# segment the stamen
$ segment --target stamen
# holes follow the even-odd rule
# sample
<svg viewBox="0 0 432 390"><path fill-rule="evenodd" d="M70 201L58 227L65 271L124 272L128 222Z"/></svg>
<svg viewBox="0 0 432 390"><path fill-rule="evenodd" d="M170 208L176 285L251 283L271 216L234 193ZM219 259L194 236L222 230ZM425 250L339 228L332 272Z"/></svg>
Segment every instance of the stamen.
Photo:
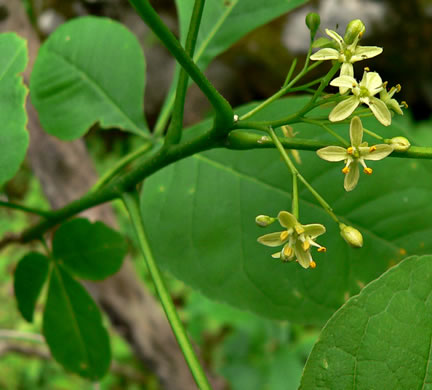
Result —
<svg viewBox="0 0 432 390"><path fill-rule="evenodd" d="M371 168L367 167L364 168L364 173L370 175L374 172L373 171Z"/></svg>
<svg viewBox="0 0 432 390"><path fill-rule="evenodd" d="M408 103L407 105L406 101L402 101L401 104L402 104L404 108L408 108Z"/></svg>
<svg viewBox="0 0 432 390"><path fill-rule="evenodd" d="M310 266L313 270L314 269L316 268L316 264L312 259L310 262Z"/></svg>
<svg viewBox="0 0 432 390"><path fill-rule="evenodd" d="M296 233L300 235L304 233L304 228L300 225L302 224L296 224L295 227Z"/></svg>
<svg viewBox="0 0 432 390"><path fill-rule="evenodd" d="M310 245L309 241L304 241L302 245L302 246L304 250L304 251L308 251L310 249Z"/></svg>
<svg viewBox="0 0 432 390"><path fill-rule="evenodd" d="M282 232L281 232L280 236L280 240L283 241L284 241L288 238L289 234L288 231L284 231Z"/></svg>
<svg viewBox="0 0 432 390"><path fill-rule="evenodd" d="M347 148L347 153L351 155L352 154L354 150L353 147L352 148L351 146Z"/></svg>
<svg viewBox="0 0 432 390"><path fill-rule="evenodd" d="M396 87L397 92L400 92L401 90L401 85L399 84L397 84Z"/></svg>
<svg viewBox="0 0 432 390"><path fill-rule="evenodd" d="M383 88L386 88L388 84L388 81L385 81L382 85Z"/></svg>
<svg viewBox="0 0 432 390"><path fill-rule="evenodd" d="M326 252L326 247L321 246L320 249L319 247L317 251L320 252L324 252L322 253Z"/></svg>
<svg viewBox="0 0 432 390"><path fill-rule="evenodd" d="M347 166L345 166L342 170L342 171L344 174L348 174L348 173L350 170L351 169Z"/></svg>
<svg viewBox="0 0 432 390"><path fill-rule="evenodd" d="M369 150L370 154L371 153L377 150L376 146L371 146Z"/></svg>
<svg viewBox="0 0 432 390"><path fill-rule="evenodd" d="M288 246L287 246L283 248L283 253L286 258L288 258L292 256L293 252L292 248Z"/></svg>
<svg viewBox="0 0 432 390"><path fill-rule="evenodd" d="M364 67L364 71L369 72L370 70L370 68L368 67Z"/></svg>

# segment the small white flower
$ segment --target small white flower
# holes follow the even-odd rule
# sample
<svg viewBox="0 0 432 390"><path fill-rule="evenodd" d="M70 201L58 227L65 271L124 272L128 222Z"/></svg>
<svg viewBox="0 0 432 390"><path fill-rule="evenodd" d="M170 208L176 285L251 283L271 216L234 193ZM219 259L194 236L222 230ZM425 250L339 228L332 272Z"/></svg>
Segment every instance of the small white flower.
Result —
<svg viewBox="0 0 432 390"><path fill-rule="evenodd" d="M273 254L272 258L279 258L284 261L291 261L295 259L303 268L315 268L316 264L313 260L310 251L311 246L318 247L318 251L325 252L326 248L321 246L314 241L315 238L323 234L326 230L324 226L320 224L301 225L292 214L286 211L280 211L277 217L280 223L286 230L279 232L272 233L264 235L258 238L257 241L262 244L270 247L274 247L284 245L283 249L279 252Z"/></svg>
<svg viewBox="0 0 432 390"><path fill-rule="evenodd" d="M321 49L309 57L312 60L335 60L343 63L340 72L341 76L347 76L354 77L353 63L374 57L382 53L383 49L375 46L358 46L358 42L362 34L363 33L358 34L351 44L347 44L343 38L336 32L332 30L326 29L326 33L337 43L339 49L331 48L325 48ZM346 87L340 87L340 93L343 94L348 90Z"/></svg>
<svg viewBox="0 0 432 390"><path fill-rule="evenodd" d="M403 115L403 110L402 112L401 107L399 104L396 99L393 98L393 95L398 92L400 92L401 88L400 84L396 85L396 87L392 87L388 92L386 87L387 83L388 82L384 82L383 88L380 92L380 98L387 106L390 109L394 112L400 115Z"/></svg>
<svg viewBox="0 0 432 390"><path fill-rule="evenodd" d="M364 167L363 172L369 175L374 171L366 165L365 160L380 160L388 156L393 150L393 146L386 144L380 144L369 147L367 142L362 142L363 134L363 127L360 118L356 116L352 118L350 126L350 133L351 147L345 148L338 146L329 146L318 150L317 153L319 157L327 161L336 162L341 161L345 161L345 167L341 170L345 174L344 187L346 191L352 191L356 186L359 179L359 163Z"/></svg>
<svg viewBox="0 0 432 390"><path fill-rule="evenodd" d="M330 82L330 85L338 87L344 87L351 90L353 95L337 104L331 112L328 119L333 122L343 120L350 116L361 103L367 104L379 122L386 126L390 125L391 121L391 114L385 102L375 97L376 94L382 91L383 87L383 83L381 78L377 72L369 72L365 69L362 80L358 83L352 76L341 76L336 78Z"/></svg>

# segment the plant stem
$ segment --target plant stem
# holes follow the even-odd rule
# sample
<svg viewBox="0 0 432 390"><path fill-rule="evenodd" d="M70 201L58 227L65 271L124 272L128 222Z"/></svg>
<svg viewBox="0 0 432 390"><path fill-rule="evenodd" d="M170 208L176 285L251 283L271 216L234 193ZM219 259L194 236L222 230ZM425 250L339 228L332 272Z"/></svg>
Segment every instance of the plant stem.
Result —
<svg viewBox="0 0 432 390"><path fill-rule="evenodd" d="M348 146L349 146L349 143L342 137L338 134L332 129L328 126L318 121L312 119L304 118L301 121L305 123L308 123L316 125L321 127L325 130L330 134L340 141L343 145Z"/></svg>
<svg viewBox="0 0 432 390"><path fill-rule="evenodd" d="M141 147L125 156L121 159L110 169L106 171L92 188L89 192L97 192L103 187L129 164L139 157L141 156L151 149L153 145L150 143L144 143Z"/></svg>
<svg viewBox="0 0 432 390"><path fill-rule="evenodd" d="M184 68L181 68L178 82L171 121L165 140L165 145L176 144L180 142L182 133L183 124L184 106L189 78ZM205 0L195 0L195 1L185 45L185 51L192 59L195 48L200 24L202 16Z"/></svg>
<svg viewBox="0 0 432 390"><path fill-rule="evenodd" d="M17 210L31 214L39 215L40 216L48 219L52 215L52 211L44 210L42 210L25 206L10 202L2 201L0 201L0 207L3 207Z"/></svg>
<svg viewBox="0 0 432 390"><path fill-rule="evenodd" d="M245 120L249 118L266 107L274 101L288 92L293 85L299 80L307 73L322 63L322 61L318 61L306 69L305 66L294 79L276 93L267 99L259 105L245 114L240 117L240 120Z"/></svg>
<svg viewBox="0 0 432 390"><path fill-rule="evenodd" d="M297 58L294 58L294 59L291 65L287 75L284 84L283 82L283 87L285 87L289 82L291 78L294 71L295 67L297 63Z"/></svg>
<svg viewBox="0 0 432 390"><path fill-rule="evenodd" d="M317 200L323 208L332 218L336 223L340 223L338 217L334 214L332 209L330 206L299 172L291 160L277 136L273 129L269 126L268 133L282 157L285 162L292 173L292 174L297 176L299 180L303 183Z"/></svg>
<svg viewBox="0 0 432 390"><path fill-rule="evenodd" d="M233 121L233 113L230 105L208 80L191 58L185 51L175 37L163 22L155 11L151 6L148 0L128 0L137 12L162 42L194 81L208 99L217 114L215 120L218 129L224 127L229 128Z"/></svg>
<svg viewBox="0 0 432 390"><path fill-rule="evenodd" d="M0 329L0 339L12 339L22 341L26 341L35 342L39 344L45 344L45 340L43 336L39 334L35 333L25 332L13 330L5 329Z"/></svg>
<svg viewBox="0 0 432 390"><path fill-rule="evenodd" d="M293 183L291 184L293 185L292 192L292 213L298 221L299 217L299 210L298 191L298 187L297 174L294 173L296 172L292 172Z"/></svg>
<svg viewBox="0 0 432 390"><path fill-rule="evenodd" d="M139 204L139 198L137 192L123 194L123 200L128 212L137 237L140 248L155 286L164 310L170 324L192 374L200 390L210 390L211 388L188 337L171 298L159 269L156 263L150 248L145 231L144 225L141 216Z"/></svg>

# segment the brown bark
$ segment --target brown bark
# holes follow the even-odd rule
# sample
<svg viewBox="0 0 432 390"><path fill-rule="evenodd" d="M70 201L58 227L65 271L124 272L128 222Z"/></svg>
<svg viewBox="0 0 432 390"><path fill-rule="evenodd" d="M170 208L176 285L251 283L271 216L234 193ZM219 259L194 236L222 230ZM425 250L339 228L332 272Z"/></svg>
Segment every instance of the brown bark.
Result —
<svg viewBox="0 0 432 390"><path fill-rule="evenodd" d="M155 300L138 280L130 261L125 261L123 266L117 274L100 283L85 283L88 289L108 315L115 329L129 342L139 359L157 375L164 389L171 390L190 390L196 387L169 325L158 304ZM29 158L33 171L40 181L46 196L54 209L62 206L82 195L96 181L97 177L84 143L80 140L66 143L48 135L42 131L36 112L28 99L27 106L29 121L28 125L31 139L29 153ZM20 0L0 0L0 7L6 7L8 17L0 23L0 32L13 31L28 40L30 62L24 77L27 81L40 43L37 36L27 19ZM84 212L85 216L93 220L101 220L110 225L115 227L115 218L110 205L103 205Z"/></svg>

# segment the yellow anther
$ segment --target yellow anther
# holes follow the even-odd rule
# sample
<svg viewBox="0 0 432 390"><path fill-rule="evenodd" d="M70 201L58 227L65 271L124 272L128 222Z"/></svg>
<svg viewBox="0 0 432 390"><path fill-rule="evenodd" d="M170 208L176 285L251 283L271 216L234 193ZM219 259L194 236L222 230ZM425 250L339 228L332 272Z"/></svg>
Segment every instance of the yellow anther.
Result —
<svg viewBox="0 0 432 390"><path fill-rule="evenodd" d="M347 148L347 153L351 155L352 153L353 155L354 148L353 150L353 146L352 148L351 146Z"/></svg>
<svg viewBox="0 0 432 390"><path fill-rule="evenodd" d="M304 233L304 229L301 224L296 224L295 227L296 232L299 236L300 235Z"/></svg>
<svg viewBox="0 0 432 390"><path fill-rule="evenodd" d="M377 150L376 146L371 146L369 150L370 153L376 151Z"/></svg>
<svg viewBox="0 0 432 390"><path fill-rule="evenodd" d="M399 84L397 84L396 87L397 92L400 92L401 90L401 85Z"/></svg>
<svg viewBox="0 0 432 390"><path fill-rule="evenodd" d="M343 173L346 174L350 171L349 167L345 166L342 170Z"/></svg>
<svg viewBox="0 0 432 390"><path fill-rule="evenodd" d="M400 255L406 255L407 253L406 249L404 248L400 248L399 251Z"/></svg>
<svg viewBox="0 0 432 390"><path fill-rule="evenodd" d="M405 107L403 108L408 108L408 105L406 101L402 101L401 104Z"/></svg>
<svg viewBox="0 0 432 390"><path fill-rule="evenodd" d="M284 231L282 232L281 232L280 236L280 240L283 241L284 241L288 238L289 234L288 231Z"/></svg>
<svg viewBox="0 0 432 390"><path fill-rule="evenodd" d="M368 67L364 67L364 71L369 72L370 70L370 68Z"/></svg>
<svg viewBox="0 0 432 390"><path fill-rule="evenodd" d="M370 175L374 172L373 171L371 168L367 167L364 168L364 173Z"/></svg>
<svg viewBox="0 0 432 390"><path fill-rule="evenodd" d="M363 35L364 32L362 30L358 35L359 39L361 39Z"/></svg>
<svg viewBox="0 0 432 390"><path fill-rule="evenodd" d="M388 81L385 81L382 85L383 88L386 88L388 84Z"/></svg>
<svg viewBox="0 0 432 390"><path fill-rule="evenodd" d="M310 245L309 241L304 241L302 245L302 246L304 250L304 251L308 251L310 249Z"/></svg>
<svg viewBox="0 0 432 390"><path fill-rule="evenodd" d="M283 253L286 258L288 258L292 256L293 252L292 248L288 246L287 246L283 248Z"/></svg>
<svg viewBox="0 0 432 390"><path fill-rule="evenodd" d="M320 252L324 252L322 253L326 252L326 247L320 246L322 247L319 247L317 251Z"/></svg>
<svg viewBox="0 0 432 390"><path fill-rule="evenodd" d="M316 264L312 259L310 262L310 266L313 270L314 269L316 268Z"/></svg>

